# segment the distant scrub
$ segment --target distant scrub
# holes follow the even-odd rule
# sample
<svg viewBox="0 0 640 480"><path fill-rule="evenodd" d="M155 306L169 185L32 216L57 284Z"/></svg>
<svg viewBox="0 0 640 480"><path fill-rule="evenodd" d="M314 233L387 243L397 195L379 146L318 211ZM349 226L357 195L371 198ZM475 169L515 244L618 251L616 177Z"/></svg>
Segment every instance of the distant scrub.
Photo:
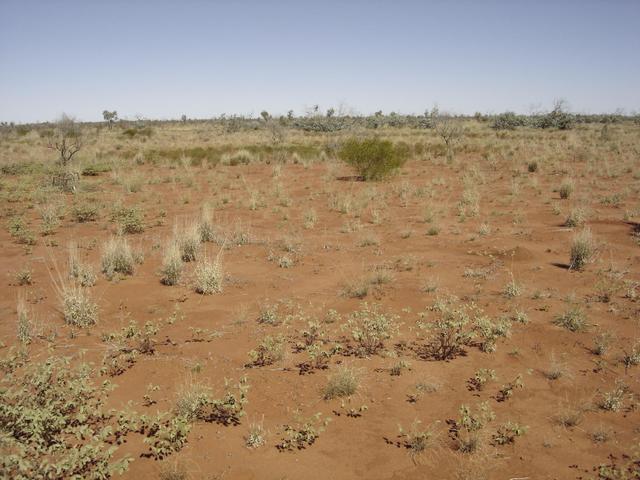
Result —
<svg viewBox="0 0 640 480"><path fill-rule="evenodd" d="M101 173L105 173L111 171L111 167L109 165L102 163L94 163L83 168L82 173L83 176L97 176Z"/></svg>
<svg viewBox="0 0 640 480"><path fill-rule="evenodd" d="M133 138L137 136L140 137L144 137L149 138L153 133L153 129L150 127L134 127L132 128L128 128L123 131L123 135L129 138Z"/></svg>
<svg viewBox="0 0 640 480"><path fill-rule="evenodd" d="M408 147L403 144L394 145L391 141L374 138L365 140L349 139L344 143L339 151L340 158L353 167L364 180L380 180L386 178L404 165L409 153Z"/></svg>
<svg viewBox="0 0 640 480"><path fill-rule="evenodd" d="M495 117L492 124L492 128L496 130L514 130L516 127L526 125L526 118L519 116L512 112L505 112L500 114Z"/></svg>

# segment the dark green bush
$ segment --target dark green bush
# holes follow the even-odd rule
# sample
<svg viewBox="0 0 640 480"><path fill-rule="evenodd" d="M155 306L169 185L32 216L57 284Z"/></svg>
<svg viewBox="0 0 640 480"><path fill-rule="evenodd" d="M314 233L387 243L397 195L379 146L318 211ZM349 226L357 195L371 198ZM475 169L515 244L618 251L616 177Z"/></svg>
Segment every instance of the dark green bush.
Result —
<svg viewBox="0 0 640 480"><path fill-rule="evenodd" d="M524 123L523 119L512 112L505 112L496 116L493 121L492 128L496 130L513 130L517 127L523 125Z"/></svg>
<svg viewBox="0 0 640 480"><path fill-rule="evenodd" d="M133 138L137 136L146 137L148 138L152 135L153 131L151 127L133 127L135 128L130 128L123 130L123 135L128 137Z"/></svg>
<svg viewBox="0 0 640 480"><path fill-rule="evenodd" d="M409 153L408 145L402 144L395 145L390 141L373 138L364 140L352 139L347 140L342 146L339 152L340 158L348 164L355 168L359 175L365 180L379 180L388 176L398 169L405 163Z"/></svg>
<svg viewBox="0 0 640 480"><path fill-rule="evenodd" d="M111 167L107 164L101 163L97 163L86 166L82 171L82 176L97 176L101 173L105 173L111 171Z"/></svg>

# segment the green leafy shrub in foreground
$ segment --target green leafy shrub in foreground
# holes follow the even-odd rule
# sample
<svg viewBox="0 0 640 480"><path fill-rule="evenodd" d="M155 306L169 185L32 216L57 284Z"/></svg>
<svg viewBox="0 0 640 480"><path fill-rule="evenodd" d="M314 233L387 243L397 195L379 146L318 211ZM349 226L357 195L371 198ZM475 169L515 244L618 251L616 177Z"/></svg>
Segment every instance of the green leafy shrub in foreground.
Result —
<svg viewBox="0 0 640 480"><path fill-rule="evenodd" d="M391 141L373 138L361 140L355 139L350 139L345 142L339 152L340 158L348 164L355 168L359 175L365 180L379 180L385 178L404 165L408 156L409 150L407 146L403 144L394 145Z"/></svg>
<svg viewBox="0 0 640 480"><path fill-rule="evenodd" d="M112 388L108 381L96 386L91 380L92 370L85 364L73 368L65 358L50 358L40 363L29 364L27 358L13 355L6 359L0 359L1 370L6 374L0 381L0 477L21 480L43 479L50 480L77 479L104 480L126 470L132 458L127 456L117 459L113 458L118 446L130 432L136 432L144 436L144 443L148 445L148 452L141 456L162 459L183 448L191 427L191 419L184 416L160 412L152 418L129 410L118 411L104 408L107 394ZM228 390L222 400L212 400L209 420L226 425L237 424L246 402L245 392L247 388L243 380L239 385L240 397Z"/></svg>
<svg viewBox="0 0 640 480"><path fill-rule="evenodd" d="M111 445L113 430L110 425L111 413L104 409L103 402L108 384L97 388L89 380L90 370L85 366L71 368L66 360L52 358L40 364L30 366L19 376L7 375L0 383L0 437L0 477L18 479L54 479L73 478L100 479L109 478L113 473L125 471L130 459L112 460L116 447Z"/></svg>

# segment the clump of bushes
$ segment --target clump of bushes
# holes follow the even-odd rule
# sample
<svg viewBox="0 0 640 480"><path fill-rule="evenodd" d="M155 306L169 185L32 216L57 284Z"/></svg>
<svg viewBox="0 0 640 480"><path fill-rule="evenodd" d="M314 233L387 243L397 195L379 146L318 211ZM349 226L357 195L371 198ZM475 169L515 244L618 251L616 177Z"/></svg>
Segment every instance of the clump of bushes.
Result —
<svg viewBox="0 0 640 480"><path fill-rule="evenodd" d="M355 168L359 175L364 180L380 180L387 177L403 166L408 157L409 151L407 146L403 144L394 145L391 141L372 138L363 140L353 139L349 139L344 143L339 151L339 157L348 164Z"/></svg>
<svg viewBox="0 0 640 480"><path fill-rule="evenodd" d="M514 112L505 112L500 114L495 117L492 126L493 130L514 130L516 127L524 125L525 121L522 117L517 116Z"/></svg>

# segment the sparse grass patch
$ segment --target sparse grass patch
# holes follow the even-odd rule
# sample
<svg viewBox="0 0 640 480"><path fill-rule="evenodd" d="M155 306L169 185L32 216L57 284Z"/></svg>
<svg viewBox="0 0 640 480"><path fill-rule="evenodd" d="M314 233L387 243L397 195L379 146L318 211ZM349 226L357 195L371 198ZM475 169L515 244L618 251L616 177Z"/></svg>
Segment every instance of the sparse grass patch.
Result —
<svg viewBox="0 0 640 480"><path fill-rule="evenodd" d="M587 210L582 207L576 207L571 210L566 220L565 221L564 226L572 228L583 226L587 222L588 214Z"/></svg>
<svg viewBox="0 0 640 480"><path fill-rule="evenodd" d="M186 227L184 227L179 234L177 228L174 229L174 234L181 253L181 258L183 262L191 262L196 260L200 251L201 238L197 223Z"/></svg>
<svg viewBox="0 0 640 480"><path fill-rule="evenodd" d="M124 275L133 275L136 261L132 250L127 240L123 237L112 237L104 244L101 262L101 270L108 279L113 279L116 273Z"/></svg>
<svg viewBox="0 0 640 480"><path fill-rule="evenodd" d="M208 259L205 255L197 265L194 271L194 288L196 292L205 295L209 295L215 293L219 293L222 291L223 273L220 254L213 260Z"/></svg>
<svg viewBox="0 0 640 480"><path fill-rule="evenodd" d="M585 267L591 260L595 252L595 243L591 231L587 228L586 228L574 236L571 247L570 254L570 269L583 270Z"/></svg>
<svg viewBox="0 0 640 480"><path fill-rule="evenodd" d="M424 429L421 422L417 420L412 423L410 430L405 430L399 425L399 435L402 445L408 450L411 457L413 458L423 453L429 446L433 438L434 434L431 428Z"/></svg>
<svg viewBox="0 0 640 480"><path fill-rule="evenodd" d="M570 179L565 179L561 184L558 191L561 199L569 199L572 194L574 190L574 184L572 180Z"/></svg>
<svg viewBox="0 0 640 480"><path fill-rule="evenodd" d="M82 287L89 287L95 285L96 281L96 276L91 266L83 263L80 259L77 244L74 242L70 242L68 249L69 253L68 263L69 275L72 278Z"/></svg>
<svg viewBox="0 0 640 480"><path fill-rule="evenodd" d="M584 312L579 307L575 306L570 308L553 320L555 324L572 332L582 332L586 331L589 325Z"/></svg>
<svg viewBox="0 0 640 480"><path fill-rule="evenodd" d="M164 252L163 257L162 266L160 271L161 275L161 283L170 286L177 285L182 274L184 264L183 263L181 252L179 247L175 241L170 241Z"/></svg>
<svg viewBox="0 0 640 480"><path fill-rule="evenodd" d="M359 384L359 374L355 369L341 365L336 372L330 376L327 384L323 390L323 399L328 400L335 398L349 397L355 393Z"/></svg>
<svg viewBox="0 0 640 480"><path fill-rule="evenodd" d="M87 327L96 324L98 320L98 306L92 299L87 289L82 287L71 285L63 285L61 293L62 312L65 321L68 325L80 327Z"/></svg>

